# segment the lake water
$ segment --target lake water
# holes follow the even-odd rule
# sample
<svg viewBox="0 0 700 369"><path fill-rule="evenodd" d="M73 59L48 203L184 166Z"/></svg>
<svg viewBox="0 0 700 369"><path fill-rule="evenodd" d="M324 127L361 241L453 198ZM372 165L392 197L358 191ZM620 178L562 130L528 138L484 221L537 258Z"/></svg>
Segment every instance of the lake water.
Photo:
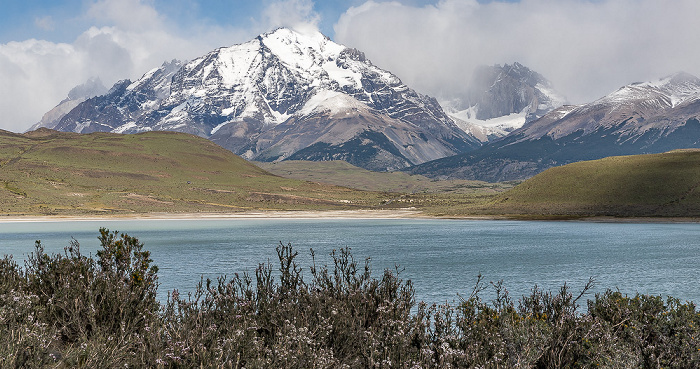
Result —
<svg viewBox="0 0 700 369"><path fill-rule="evenodd" d="M647 224L574 222L371 219L222 219L218 220L124 220L45 222L0 222L0 254L11 254L19 261L32 251L35 240L41 240L48 253L62 252L72 237L79 241L84 254L95 253L98 248L98 228L103 227L127 233L145 243L159 269L159 297L163 300L170 290L192 291L202 275L214 279L218 276L253 271L259 262L276 261L275 247L279 242L290 243L300 252L299 262L309 278L309 248L316 250L317 262L330 263L330 250L348 247L360 263L369 256L375 277L380 277L383 269L398 266L404 270L400 277L413 280L418 300L429 302L450 302L469 295L479 274L489 281L502 280L513 298L527 294L535 284L545 289L556 290L565 283L578 291L592 276L596 281L595 293L610 288L632 295L636 292L674 297L700 302L700 224Z"/></svg>

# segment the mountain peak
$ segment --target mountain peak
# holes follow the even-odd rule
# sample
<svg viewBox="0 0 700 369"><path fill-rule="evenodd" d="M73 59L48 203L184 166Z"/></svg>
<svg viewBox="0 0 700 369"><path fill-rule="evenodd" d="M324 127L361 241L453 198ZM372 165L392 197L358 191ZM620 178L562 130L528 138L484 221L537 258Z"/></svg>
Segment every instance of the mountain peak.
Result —
<svg viewBox="0 0 700 369"><path fill-rule="evenodd" d="M266 160L282 160L293 156L315 160L347 160L363 167L382 170L395 169L472 149L479 145L476 139L459 129L433 98L419 94L405 85L393 74L375 66L359 51L337 44L316 30L279 28L245 43L217 49L184 64L174 61L152 70L136 81L119 83L107 94L74 109L62 119L56 129L79 132L108 131L120 133L134 133L153 130L170 130L190 133L205 137L249 159Z"/></svg>
<svg viewBox="0 0 700 369"><path fill-rule="evenodd" d="M309 27L310 28L300 28L302 29L284 27L280 27L272 31L264 33L257 37L261 38L259 39L276 38L280 39L283 38L297 41L301 38L312 39L321 41L324 40L330 41L330 38L329 38L323 34L317 29Z"/></svg>
<svg viewBox="0 0 700 369"><path fill-rule="evenodd" d="M68 95L68 100L84 100L105 93L107 90L103 84L99 77L90 77L86 82L71 89Z"/></svg>
<svg viewBox="0 0 700 369"><path fill-rule="evenodd" d="M346 47L333 42L327 37L318 31L314 31L302 32L287 28L279 28L274 31L259 36L259 41L282 61L292 66L298 65L303 68L313 65L318 65L337 57Z"/></svg>
<svg viewBox="0 0 700 369"><path fill-rule="evenodd" d="M656 80L645 82L637 82L621 87L616 91L597 100L591 104L598 105L630 106L643 101L648 105L652 103L663 108L670 108L700 97L700 79L688 73L683 72L679 72Z"/></svg>
<svg viewBox="0 0 700 369"><path fill-rule="evenodd" d="M450 114L456 121L459 126L466 131L486 130L486 137L501 137L529 122L533 121L565 103L565 99L551 87L551 83L540 74L517 62L510 64L477 67L465 92L460 98L445 103Z"/></svg>
<svg viewBox="0 0 700 369"><path fill-rule="evenodd" d="M646 82L636 82L622 87L619 89L623 89L631 87L644 87L668 89L686 85L700 85L700 78L686 72L680 71L658 79Z"/></svg>

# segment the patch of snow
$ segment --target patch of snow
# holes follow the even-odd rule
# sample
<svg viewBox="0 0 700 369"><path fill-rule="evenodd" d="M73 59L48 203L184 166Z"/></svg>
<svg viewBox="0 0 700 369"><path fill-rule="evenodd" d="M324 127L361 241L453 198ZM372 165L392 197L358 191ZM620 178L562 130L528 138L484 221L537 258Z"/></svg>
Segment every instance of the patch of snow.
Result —
<svg viewBox="0 0 700 369"><path fill-rule="evenodd" d="M138 127L136 123L132 121L124 124L112 130L113 133L123 133L129 129Z"/></svg>
<svg viewBox="0 0 700 369"><path fill-rule="evenodd" d="M566 104L568 100L563 96L558 93L553 89L549 86L542 83L537 83L534 87L541 92L550 100L551 104L549 105L545 104L541 104L537 109L555 109Z"/></svg>
<svg viewBox="0 0 700 369"><path fill-rule="evenodd" d="M273 123L278 124L285 122L288 119L293 115L285 113L280 113L272 109L270 109L273 119Z"/></svg>
<svg viewBox="0 0 700 369"><path fill-rule="evenodd" d="M317 112L329 112L333 115L347 112L353 109L368 109L365 104L350 96L340 92L328 90L318 90L298 112L298 114L307 115Z"/></svg>
<svg viewBox="0 0 700 369"><path fill-rule="evenodd" d="M246 43L227 48L223 48L219 50L218 60L218 71L222 78L222 83L224 87L229 88L240 85L245 80L253 66L261 61L260 46L255 40ZM203 79L212 72L206 68L203 72Z"/></svg>
<svg viewBox="0 0 700 369"><path fill-rule="evenodd" d="M130 91L138 87L145 81L153 77L153 75L160 69L158 68L153 68L145 74L138 80L134 82L133 82L126 88L129 92Z"/></svg>
<svg viewBox="0 0 700 369"><path fill-rule="evenodd" d="M334 61L323 63L322 67L328 74L331 80L336 81L342 87L347 86L351 86L358 89L362 88L361 77L362 77L360 73L357 73L349 69L345 69L340 67Z"/></svg>
<svg viewBox="0 0 700 369"><path fill-rule="evenodd" d="M519 113L513 113L504 116L483 120L477 119L476 116L478 110L478 106L473 106L469 108L461 111L446 110L449 116L456 118L462 121L484 127L494 128L509 131L517 129L524 125L528 111L527 107Z"/></svg>
<svg viewBox="0 0 700 369"><path fill-rule="evenodd" d="M449 115L449 112L448 115L460 129L473 136L483 143L487 142L494 138L502 137L508 134L509 132L497 127L488 127L476 124L475 123L462 120L455 116Z"/></svg>
<svg viewBox="0 0 700 369"><path fill-rule="evenodd" d="M224 126L230 123L231 122L226 122L219 124L211 130L210 135L213 135Z"/></svg>

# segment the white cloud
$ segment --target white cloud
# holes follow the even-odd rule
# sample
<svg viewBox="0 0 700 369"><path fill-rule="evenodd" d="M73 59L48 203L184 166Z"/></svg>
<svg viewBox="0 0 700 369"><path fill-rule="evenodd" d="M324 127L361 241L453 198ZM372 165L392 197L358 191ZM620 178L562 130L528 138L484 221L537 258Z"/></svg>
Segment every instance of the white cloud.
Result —
<svg viewBox="0 0 700 369"><path fill-rule="evenodd" d="M52 17L50 16L45 16L43 17L37 17L34 22L37 27L42 30L47 31L53 31L55 28L55 24Z"/></svg>
<svg viewBox="0 0 700 369"><path fill-rule="evenodd" d="M184 25L175 23L159 13L152 5L151 0L98 0L89 4L85 13L76 17L93 24L71 43L56 43L34 39L0 44L0 109L3 113L0 119L0 128L17 132L23 131L40 120L42 115L67 96L70 89L96 75L109 87L118 80L128 78L133 80L167 60L175 58L183 60L197 57L218 47L244 42L261 33L280 26L290 26L300 29L317 27L318 16L313 10L313 3L309 0L290 0L270 2L257 22L247 28L211 24L206 21ZM38 26L42 24L47 27L55 20L48 18L34 22Z"/></svg>
<svg viewBox="0 0 700 369"><path fill-rule="evenodd" d="M517 61L541 73L573 102L586 102L602 96L625 84L640 80L649 80L682 70L700 75L700 49L696 48L700 25L696 18L700 11L700 2L693 0L679 0L671 2L659 0L523 0L518 3L493 2L481 4L474 0L443 0L436 4L419 7L393 2L369 2L350 9L341 17L335 27L337 41L364 51L374 63L395 73L411 86L431 95L457 95L468 82L474 67L481 64L511 63Z"/></svg>
<svg viewBox="0 0 700 369"><path fill-rule="evenodd" d="M138 31L144 31L157 29L161 29L165 20L150 4L145 1L139 0L99 0L91 5L87 12L87 16L101 22L111 24L125 30Z"/></svg>
<svg viewBox="0 0 700 369"><path fill-rule="evenodd" d="M313 1L309 0L283 0L268 4L263 11L262 18L262 28L269 30L281 27L286 27L295 29L301 32L313 32L318 30L318 25L320 21L320 17L313 9Z"/></svg>

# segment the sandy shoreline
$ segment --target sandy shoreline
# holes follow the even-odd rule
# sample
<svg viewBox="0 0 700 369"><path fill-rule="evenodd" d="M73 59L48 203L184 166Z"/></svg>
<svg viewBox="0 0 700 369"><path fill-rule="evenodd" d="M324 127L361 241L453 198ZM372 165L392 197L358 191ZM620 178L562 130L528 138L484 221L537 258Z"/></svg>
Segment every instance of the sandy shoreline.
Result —
<svg viewBox="0 0 700 369"><path fill-rule="evenodd" d="M154 213L95 215L26 215L22 216L8 215L0 215L0 223L25 222L91 221L120 220L189 220L244 219L441 219L464 220L505 220L528 221L596 222L605 223L700 223L700 218L686 217L613 217L600 216L571 218L550 218L534 217L530 218L521 216L514 217L491 215L439 216L432 216L415 209L375 210L288 211L255 211L228 213Z"/></svg>
<svg viewBox="0 0 700 369"><path fill-rule="evenodd" d="M397 209L395 210L347 210L325 211L257 211L230 213L149 213L108 215L102 216L88 215L84 216L76 215L54 215L0 216L0 223L15 222L42 222L65 221L89 221L112 220L161 220L236 219L395 219L418 218L435 218L426 215L419 211L411 209Z"/></svg>

